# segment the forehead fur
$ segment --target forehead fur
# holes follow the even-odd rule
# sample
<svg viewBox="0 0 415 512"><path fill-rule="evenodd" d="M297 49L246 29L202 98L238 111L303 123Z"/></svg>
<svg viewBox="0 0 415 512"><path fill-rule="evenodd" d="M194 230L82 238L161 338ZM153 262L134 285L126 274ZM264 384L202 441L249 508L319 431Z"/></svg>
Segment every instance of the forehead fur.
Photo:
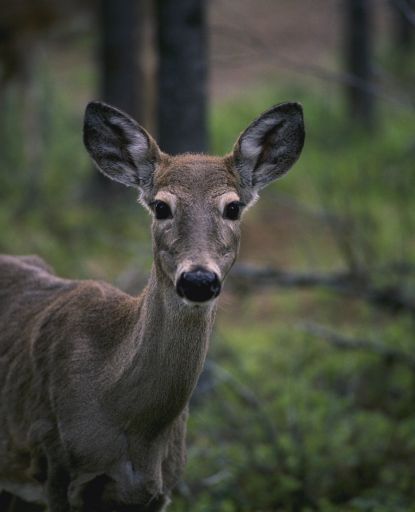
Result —
<svg viewBox="0 0 415 512"><path fill-rule="evenodd" d="M235 190L239 190L240 186L240 179L234 168L226 158L197 154L186 154L175 156L167 156L163 158L158 167L156 172L154 181L155 191L165 189L175 193L185 192L194 194L196 190L204 194L212 193L217 194L225 193L231 189Z"/></svg>

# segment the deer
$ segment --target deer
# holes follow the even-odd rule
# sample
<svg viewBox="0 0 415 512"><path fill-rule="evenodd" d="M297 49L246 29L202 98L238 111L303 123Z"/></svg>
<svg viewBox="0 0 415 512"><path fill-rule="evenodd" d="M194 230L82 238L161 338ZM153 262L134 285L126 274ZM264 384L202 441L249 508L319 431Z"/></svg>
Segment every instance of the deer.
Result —
<svg viewBox="0 0 415 512"><path fill-rule="evenodd" d="M149 133L127 114L102 102L94 101L86 106L83 135L85 147L98 169L111 179L137 190L139 201L152 216L151 229L154 259L147 285L139 297L131 296L104 282L92 280L71 280L57 276L52 268L37 256L0 256L0 489L3 503L19 500L32 510L46 509L50 512L153 512L166 510L173 490L180 480L186 461L186 430L189 402L203 368L221 289L239 251L242 215L256 201L260 190L287 172L297 160L302 150L305 136L302 107L295 102L278 104L255 119L238 138L232 152L222 157L199 154L170 155L163 153Z"/></svg>

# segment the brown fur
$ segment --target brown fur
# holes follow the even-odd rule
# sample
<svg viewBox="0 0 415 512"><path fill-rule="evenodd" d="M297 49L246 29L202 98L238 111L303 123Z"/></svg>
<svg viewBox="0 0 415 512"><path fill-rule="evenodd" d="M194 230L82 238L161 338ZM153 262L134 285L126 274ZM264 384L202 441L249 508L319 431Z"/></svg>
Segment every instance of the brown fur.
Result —
<svg viewBox="0 0 415 512"><path fill-rule="evenodd" d="M85 143L98 166L112 178L139 188L142 201L149 209L155 197L171 202L173 218L165 221L153 220L154 263L147 287L139 297L132 297L105 283L93 281L73 281L60 278L38 257L0 257L0 487L29 501L47 504L50 512L90 512L157 511L165 508L172 488L176 485L185 463L185 437L188 403L203 366L216 309L215 300L200 304L189 304L177 295L175 285L179 273L197 267L213 269L222 282L236 259L240 235L239 221L224 220L223 206L235 197L247 204L255 198L255 188L246 184L248 168L238 142L234 155L223 158L194 155L169 156L162 154L148 134L131 119L111 107L93 104L86 118ZM269 152L268 138L266 149L256 160L261 163ZM282 170L275 168L275 177Z"/></svg>

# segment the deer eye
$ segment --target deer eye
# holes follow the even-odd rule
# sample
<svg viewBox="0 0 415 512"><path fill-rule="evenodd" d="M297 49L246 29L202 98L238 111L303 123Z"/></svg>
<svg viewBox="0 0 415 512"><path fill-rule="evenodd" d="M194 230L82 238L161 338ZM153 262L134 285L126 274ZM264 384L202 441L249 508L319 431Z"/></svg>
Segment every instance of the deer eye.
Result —
<svg viewBox="0 0 415 512"><path fill-rule="evenodd" d="M243 204L237 201L233 201L225 206L224 212L223 215L225 219L232 220L238 220L240 217L240 215Z"/></svg>
<svg viewBox="0 0 415 512"><path fill-rule="evenodd" d="M154 201L151 205L153 209L155 216L157 220L163 220L168 219L173 217L171 210L168 204L162 201L158 200Z"/></svg>

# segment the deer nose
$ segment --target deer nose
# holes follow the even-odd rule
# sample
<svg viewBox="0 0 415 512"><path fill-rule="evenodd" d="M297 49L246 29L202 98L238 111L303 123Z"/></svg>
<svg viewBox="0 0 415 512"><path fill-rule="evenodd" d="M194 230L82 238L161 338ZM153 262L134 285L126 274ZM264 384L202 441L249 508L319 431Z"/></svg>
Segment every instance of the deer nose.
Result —
<svg viewBox="0 0 415 512"><path fill-rule="evenodd" d="M181 274L176 286L176 290L179 296L187 299L193 302L205 302L217 297L221 290L221 283L216 273L200 268L199 268L192 271L184 272Z"/></svg>

